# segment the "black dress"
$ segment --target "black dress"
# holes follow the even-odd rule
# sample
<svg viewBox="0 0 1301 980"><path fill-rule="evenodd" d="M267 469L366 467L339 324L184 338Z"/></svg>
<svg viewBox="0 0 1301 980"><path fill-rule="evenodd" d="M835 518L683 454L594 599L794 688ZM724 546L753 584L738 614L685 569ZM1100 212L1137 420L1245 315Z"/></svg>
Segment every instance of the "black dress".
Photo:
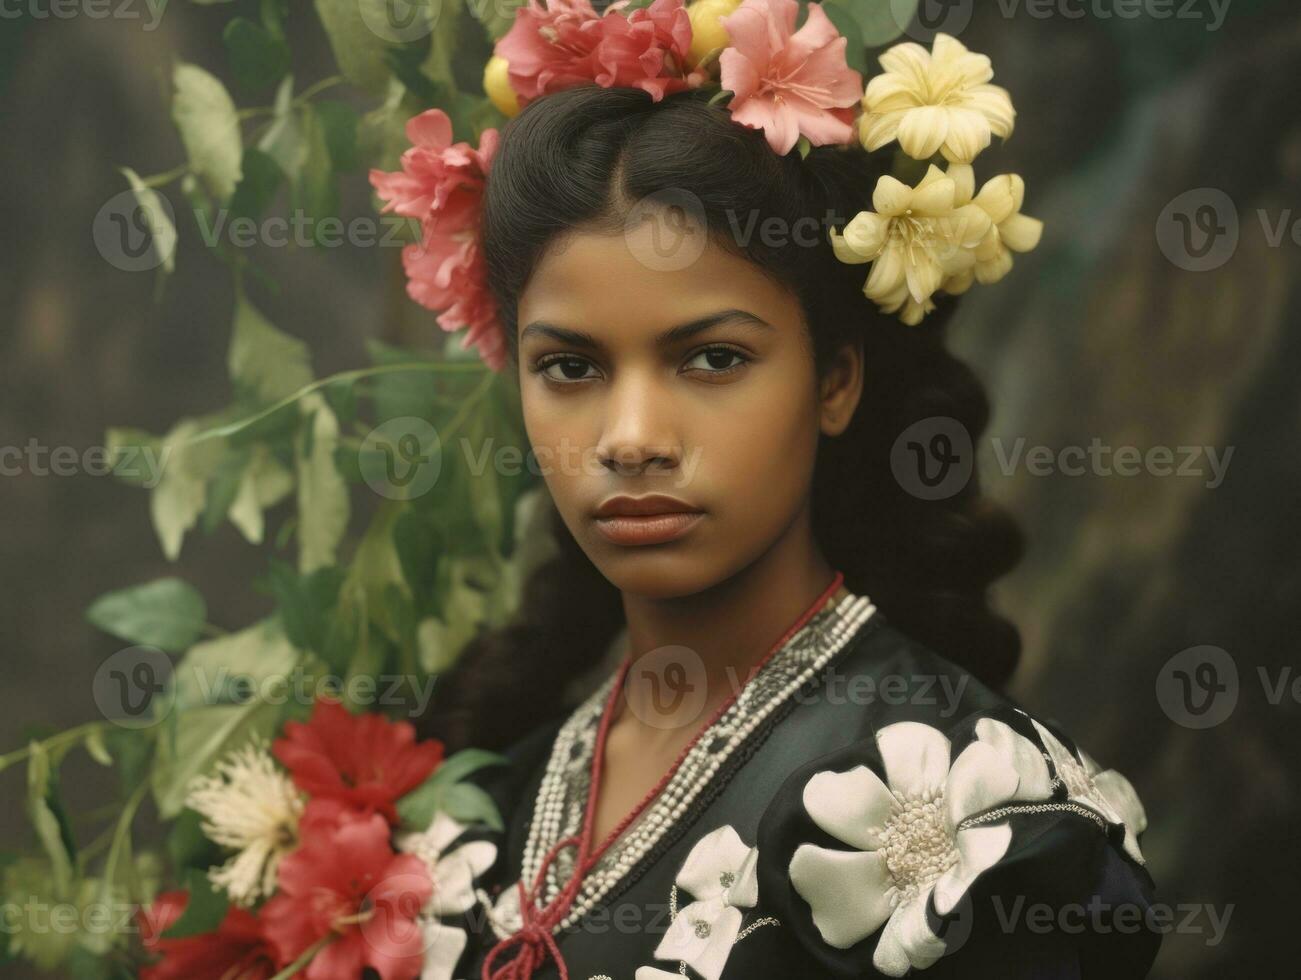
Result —
<svg viewBox="0 0 1301 980"><path fill-rule="evenodd" d="M611 678L564 722L543 727L511 749L511 764L483 783L507 816L496 863L479 882L481 906L456 977L640 980L904 976L1005 980L1144 977L1162 938L1149 913L1154 891L1137 840L1146 823L1139 799L1124 776L1100 768L1055 727L1032 717L891 625L867 598L847 591L838 581L781 640L727 708L703 731L657 797L603 853L580 882L573 880L578 848L565 840L582 835L599 724L619 675ZM540 883L533 901L520 893Z"/></svg>

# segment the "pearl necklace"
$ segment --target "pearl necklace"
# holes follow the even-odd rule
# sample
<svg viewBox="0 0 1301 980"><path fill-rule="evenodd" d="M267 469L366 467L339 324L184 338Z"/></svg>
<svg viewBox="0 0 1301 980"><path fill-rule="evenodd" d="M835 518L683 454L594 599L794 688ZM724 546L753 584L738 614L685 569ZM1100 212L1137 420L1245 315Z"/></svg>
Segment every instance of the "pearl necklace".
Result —
<svg viewBox="0 0 1301 980"><path fill-rule="evenodd" d="M743 688L731 706L701 734L663 790L632 825L604 853L587 876L569 912L552 932L570 927L591 911L682 818L723 765L758 727L838 654L877 609L868 598L845 590L831 600L792 635ZM522 879L527 882L535 880L542 858L560 839L577 834L583 824L597 729L617 675L609 678L572 713L557 735L535 802L522 862ZM573 848L561 852L551 864L543 889L542 903L552 900L574 871ZM493 920L493 931L502 939L512 934Z"/></svg>

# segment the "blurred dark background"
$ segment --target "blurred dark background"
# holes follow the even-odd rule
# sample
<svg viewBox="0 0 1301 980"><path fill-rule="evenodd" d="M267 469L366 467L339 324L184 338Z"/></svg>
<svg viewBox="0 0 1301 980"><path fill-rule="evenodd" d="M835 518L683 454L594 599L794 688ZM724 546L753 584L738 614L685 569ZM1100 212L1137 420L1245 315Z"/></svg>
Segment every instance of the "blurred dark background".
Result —
<svg viewBox="0 0 1301 980"><path fill-rule="evenodd" d="M971 292L953 328L954 345L985 379L996 412L979 454L986 488L1017 513L1030 538L1027 559L999 585L998 602L1021 627L1026 651L1012 693L1064 725L1103 763L1130 776L1151 816L1144 848L1164 901L1178 909L1154 975L1162 980L1293 975L1291 884L1301 864L1297 835L1299 685L1300 526L1301 324L1301 11L1293 0L1065 0L932 4L930 17L991 59L1019 109L1016 134L980 157L978 173L1021 172L1029 186L1025 211L1047 221L1045 240L998 288ZM139 0L133 16L33 16L48 3L7 4L0 25L0 199L3 203L0 447L100 447L108 425L159 430L226 403L225 361L233 299L227 274L183 220L175 274L156 302L153 274L123 272L103 260L90 236L98 209L124 187L118 166L159 173L184 158L167 106L171 65L177 57L222 72L221 29L230 12L177 1L157 17ZM37 474L25 465L0 477L3 555L0 595L0 752L95 716L89 678L119 643L88 626L82 612L103 591L179 573L207 597L211 622L238 628L270 610L271 601L248 587L263 560L228 524L210 537L190 536L177 566L164 560L149 521L147 494L105 476ZM274 321L311 345L317 375L365 364L367 338L414 345L437 327L402 295L396 249L267 249L262 261L281 288L259 300ZM1112 455L1076 476L1051 463L1040 476L1023 461L1003 467L1020 446L1170 449L1170 474L1153 465L1122 476ZM306 82L334 72L329 48L304 10L296 21L295 73ZM32 843L21 810L20 768L1 775L0 837L6 850ZM92 764L68 760L68 794L89 806L108 784ZM365 178L344 182L344 217L373 214ZM1207 646L1224 650L1237 674L1201 672Z"/></svg>

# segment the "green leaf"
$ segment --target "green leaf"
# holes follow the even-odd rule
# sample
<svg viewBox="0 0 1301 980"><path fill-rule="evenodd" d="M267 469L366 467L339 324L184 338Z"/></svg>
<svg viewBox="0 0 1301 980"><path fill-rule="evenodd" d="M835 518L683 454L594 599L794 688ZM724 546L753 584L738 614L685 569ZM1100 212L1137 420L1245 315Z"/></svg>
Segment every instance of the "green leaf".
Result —
<svg viewBox="0 0 1301 980"><path fill-rule="evenodd" d="M866 76L869 70L868 58L859 21L850 8L853 0L827 0L820 8L836 28L847 40L845 54L847 66ZM881 5L889 7L888 2Z"/></svg>
<svg viewBox="0 0 1301 980"><path fill-rule="evenodd" d="M207 610L203 597L189 584L177 578L168 577L104 594L95 600L87 610L87 618L95 626L114 636L132 643L153 646L172 652L181 652L198 639L206 623Z"/></svg>
<svg viewBox="0 0 1301 980"><path fill-rule="evenodd" d="M314 103L314 110L323 128L333 170L337 173L348 173L356 171L360 166L357 143L358 113L352 106L338 101L322 100Z"/></svg>
<svg viewBox="0 0 1301 980"><path fill-rule="evenodd" d="M54 894L60 898L68 896L72 885L76 848L71 827L59 796L57 773L45 748L38 742L31 742L27 769L27 813L44 851L50 863Z"/></svg>
<svg viewBox="0 0 1301 980"><path fill-rule="evenodd" d="M175 819L167 836L166 847L173 869L187 872L197 870L207 884L206 869L221 862L223 855L222 849L208 838L202 830L203 818L196 811L186 808Z"/></svg>
<svg viewBox="0 0 1301 980"><path fill-rule="evenodd" d="M919 0L827 0L824 10L829 6L839 6L847 9L859 25L862 43L869 48L879 47L894 41L904 34L916 11Z"/></svg>
<svg viewBox="0 0 1301 980"><path fill-rule="evenodd" d="M291 394L313 381L309 350L304 342L275 328L241 293L237 298L231 344L228 355L229 373L238 393L249 396L256 404L267 405Z"/></svg>
<svg viewBox="0 0 1301 980"><path fill-rule="evenodd" d="M294 485L294 475L279 463L267 447L259 444L253 447L251 457L244 468L240 482L229 510L230 520L251 544L261 544L264 533L263 511L277 503L289 494Z"/></svg>
<svg viewBox="0 0 1301 980"><path fill-rule="evenodd" d="M380 94L387 83L389 72L384 60L386 41L372 28L371 24L384 24L386 19L385 0L315 0L316 11L326 32L337 63L342 74L355 85L372 94Z"/></svg>
<svg viewBox="0 0 1301 980"><path fill-rule="evenodd" d="M242 140L236 108L225 88L217 78L195 65L181 63L176 66L173 75L175 91L172 107L172 117L179 130L193 172L199 176L218 199L224 202L230 197L241 177Z"/></svg>
<svg viewBox="0 0 1301 980"><path fill-rule="evenodd" d="M242 167L243 176L236 188L229 207L231 220L242 217L257 220L271 203L284 177L284 173L273 156L259 148L249 147L244 152Z"/></svg>
<svg viewBox="0 0 1301 980"><path fill-rule="evenodd" d="M515 21L518 9L526 5L528 0L501 0L491 3L479 1L480 2L470 2L469 9L485 28L490 38L496 41L507 33ZM650 0L638 0L638 3L630 6L647 6Z"/></svg>
<svg viewBox="0 0 1301 980"><path fill-rule="evenodd" d="M105 440L107 452L116 478L137 486L152 485L160 475L159 461L163 443L162 438L138 429L123 427L114 427L106 430Z"/></svg>
<svg viewBox="0 0 1301 980"><path fill-rule="evenodd" d="M290 59L289 47L282 38L275 37L261 26L243 17L236 17L226 25L223 36L232 71L237 81L249 91L256 92L266 88L280 79L288 70Z"/></svg>
<svg viewBox="0 0 1301 980"><path fill-rule="evenodd" d="M300 114L293 103L293 76L286 76L278 87L273 106L273 120L259 141L257 148L271 158L292 184L297 183L307 155L307 148L302 137Z"/></svg>
<svg viewBox="0 0 1301 980"><path fill-rule="evenodd" d="M161 934L164 939L181 939L215 931L225 917L230 904L225 896L214 888L204 871L192 868L185 871L183 886L189 895L185 909L173 924Z"/></svg>
<svg viewBox="0 0 1301 980"><path fill-rule="evenodd" d="M306 575L299 575L292 566L282 561L272 559L265 580L268 590L277 600L279 616L287 637L294 646L303 651L322 652L329 618L337 604L340 588L347 572L336 566L322 567Z"/></svg>
<svg viewBox="0 0 1301 980"><path fill-rule="evenodd" d="M284 693L273 687L274 683L287 677L299 660L299 656L275 618L269 617L237 632L197 644L190 649L176 666L173 680L175 697L174 713L184 716L179 726L183 736L191 713L205 706L229 704L232 700L242 705L257 702L263 693L279 695Z"/></svg>
<svg viewBox="0 0 1301 980"><path fill-rule="evenodd" d="M299 561L299 572L307 573L335 563L337 548L346 530L350 513L350 501L346 482L334 462L334 455L339 443L339 428L336 418L319 392L313 392L298 403L306 419L296 449Z"/></svg>
<svg viewBox="0 0 1301 980"><path fill-rule="evenodd" d="M142 179L133 169L124 167L119 169L128 182L149 228L152 248L161 260L164 273L169 274L174 271L177 240L177 231L171 215L157 191L145 185Z"/></svg>
<svg viewBox="0 0 1301 980"><path fill-rule="evenodd" d="M500 831L505 828L499 811L489 794L480 787L469 782L462 782L450 786L442 796L442 809L455 820L467 824L482 823L494 830Z"/></svg>
<svg viewBox="0 0 1301 980"><path fill-rule="evenodd" d="M315 219L312 224L313 236L318 242L322 228L321 219L337 215L339 203L336 182L324 124L314 106L307 106L302 109L302 139L307 151L295 196L297 206L310 218Z"/></svg>
<svg viewBox="0 0 1301 980"><path fill-rule="evenodd" d="M458 783L471 774L487 767L506 764L510 761L503 755L485 750L470 748L456 753L444 760L430 779L439 779L446 783Z"/></svg>
<svg viewBox="0 0 1301 980"><path fill-rule="evenodd" d="M228 450L224 440L213 439L187 444L203 427L199 419L183 419L165 436L160 452L161 476L150 498L151 518L165 555L170 560L175 560L179 555L184 535L195 523L206 506L208 482L216 472Z"/></svg>

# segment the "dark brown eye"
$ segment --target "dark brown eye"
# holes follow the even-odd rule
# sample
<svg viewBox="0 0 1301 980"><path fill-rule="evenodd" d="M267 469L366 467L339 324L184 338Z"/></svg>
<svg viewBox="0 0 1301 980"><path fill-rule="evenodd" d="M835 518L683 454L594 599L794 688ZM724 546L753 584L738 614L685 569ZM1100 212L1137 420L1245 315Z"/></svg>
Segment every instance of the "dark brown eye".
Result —
<svg viewBox="0 0 1301 980"><path fill-rule="evenodd" d="M538 370L551 380L562 382L567 382L583 380L587 379L586 370L592 366L590 362L576 357L558 357L538 365ZM551 370L558 367L558 371Z"/></svg>
<svg viewBox="0 0 1301 980"><path fill-rule="evenodd" d="M711 373L723 372L739 366L749 360L735 350L727 347L713 347L701 351L694 355L688 362L688 367L699 369Z"/></svg>

